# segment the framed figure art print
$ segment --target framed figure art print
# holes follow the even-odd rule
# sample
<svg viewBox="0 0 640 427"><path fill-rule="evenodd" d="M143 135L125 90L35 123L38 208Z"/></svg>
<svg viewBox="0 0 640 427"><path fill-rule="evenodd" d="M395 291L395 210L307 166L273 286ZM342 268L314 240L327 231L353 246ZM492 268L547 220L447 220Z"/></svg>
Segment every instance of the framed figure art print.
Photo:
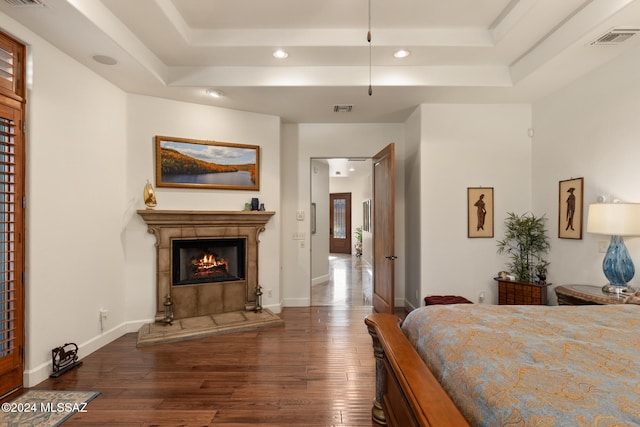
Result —
<svg viewBox="0 0 640 427"><path fill-rule="evenodd" d="M559 207L558 230L558 237L568 239L582 239L583 217L583 188L584 178L574 178L559 182Z"/></svg>
<svg viewBox="0 0 640 427"><path fill-rule="evenodd" d="M467 189L468 231L468 238L494 238L494 192L492 187L471 187Z"/></svg>
<svg viewBox="0 0 640 427"><path fill-rule="evenodd" d="M259 190L260 168L260 150L259 146L161 136L155 136L156 164L156 187L202 188L213 189L244 190Z"/></svg>

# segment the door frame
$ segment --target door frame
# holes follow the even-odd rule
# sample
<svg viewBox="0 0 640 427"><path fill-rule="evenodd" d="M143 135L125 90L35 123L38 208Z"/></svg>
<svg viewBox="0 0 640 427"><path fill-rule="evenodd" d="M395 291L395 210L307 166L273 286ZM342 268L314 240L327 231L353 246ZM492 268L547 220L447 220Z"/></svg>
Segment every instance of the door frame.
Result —
<svg viewBox="0 0 640 427"><path fill-rule="evenodd" d="M309 249L310 253L309 264L310 279L309 284L309 305L313 307L312 292L312 288L314 284L314 278L313 273L314 269L313 242L310 242ZM314 172L313 160L342 159L346 156L324 156L322 157L309 157L310 165L309 174L312 179ZM393 313L395 302L395 267L391 276L393 281L392 286L392 295L388 309ZM395 144L390 142L381 152L391 149L393 152L391 157L395 175ZM310 182L309 202L309 206L314 206L314 189L313 178ZM366 158L372 161L371 168L375 168L374 157L380 155L380 152L370 156L356 156L352 158L362 159ZM375 202L374 198L373 179L373 175L371 178L372 206ZM373 246L375 246L376 234L374 225L372 232ZM391 206L395 210L395 180L393 188L393 197L394 201ZM394 220L390 224L395 239L395 219ZM395 241L394 243L394 248L391 253L392 263L395 258ZM376 268L372 258L372 266L374 278ZM311 223L309 226L310 236L314 227ZM373 224L374 219L372 215L371 220ZM395 211L393 217L395 217Z"/></svg>

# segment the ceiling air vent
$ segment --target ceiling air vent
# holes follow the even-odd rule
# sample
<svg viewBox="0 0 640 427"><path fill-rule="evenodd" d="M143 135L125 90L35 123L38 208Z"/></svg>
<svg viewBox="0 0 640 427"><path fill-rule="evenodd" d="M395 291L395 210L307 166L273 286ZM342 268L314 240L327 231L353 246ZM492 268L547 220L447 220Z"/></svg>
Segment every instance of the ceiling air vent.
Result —
<svg viewBox="0 0 640 427"><path fill-rule="evenodd" d="M591 43L591 45L612 45L619 44L625 41L639 32L640 32L640 29L636 28L630 28L626 29L613 29L601 36Z"/></svg>
<svg viewBox="0 0 640 427"><path fill-rule="evenodd" d="M353 105L334 105L333 107L333 111L337 113L348 113L352 111L353 107Z"/></svg>
<svg viewBox="0 0 640 427"><path fill-rule="evenodd" d="M16 7L46 7L46 5L43 0L4 0L4 2L11 6Z"/></svg>

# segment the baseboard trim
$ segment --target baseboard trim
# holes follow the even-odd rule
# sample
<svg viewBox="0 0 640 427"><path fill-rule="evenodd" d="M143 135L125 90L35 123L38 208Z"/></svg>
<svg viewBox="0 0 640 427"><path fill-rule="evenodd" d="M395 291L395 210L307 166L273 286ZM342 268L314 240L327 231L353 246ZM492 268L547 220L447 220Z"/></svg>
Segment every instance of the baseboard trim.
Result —
<svg viewBox="0 0 640 427"><path fill-rule="evenodd" d="M282 309L282 304L269 304L271 305L262 306L265 308L276 314L277 314L281 313Z"/></svg>
<svg viewBox="0 0 640 427"><path fill-rule="evenodd" d="M312 286L317 285L328 282L330 278L329 274L321 276L316 277L311 280L311 284Z"/></svg>
<svg viewBox="0 0 640 427"><path fill-rule="evenodd" d="M142 320L126 322L119 325L92 338L78 346L78 352L80 360L95 351L127 333L137 332L140 327L145 324L153 321L153 319ZM48 360L31 369L24 370L23 379L23 387L32 387L47 379L52 371L52 361Z"/></svg>
<svg viewBox="0 0 640 427"><path fill-rule="evenodd" d="M408 311L412 311L416 309L418 307L416 307L408 300L404 300L404 304L403 305Z"/></svg>
<svg viewBox="0 0 640 427"><path fill-rule="evenodd" d="M310 297L306 297L304 298L287 298L283 300L283 307L309 307L311 304Z"/></svg>

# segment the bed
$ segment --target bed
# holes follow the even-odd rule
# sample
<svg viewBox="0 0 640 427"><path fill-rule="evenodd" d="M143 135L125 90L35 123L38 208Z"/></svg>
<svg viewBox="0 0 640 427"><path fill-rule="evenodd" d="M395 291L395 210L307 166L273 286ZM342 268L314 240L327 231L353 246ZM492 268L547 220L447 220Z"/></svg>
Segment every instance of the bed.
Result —
<svg viewBox="0 0 640 427"><path fill-rule="evenodd" d="M427 306L412 311L400 326L398 317L388 314L371 314L364 320L373 339L376 362L376 389L372 415L376 422L393 426L556 426L623 426L640 424L640 306L632 304L589 306L503 306L480 304Z"/></svg>

